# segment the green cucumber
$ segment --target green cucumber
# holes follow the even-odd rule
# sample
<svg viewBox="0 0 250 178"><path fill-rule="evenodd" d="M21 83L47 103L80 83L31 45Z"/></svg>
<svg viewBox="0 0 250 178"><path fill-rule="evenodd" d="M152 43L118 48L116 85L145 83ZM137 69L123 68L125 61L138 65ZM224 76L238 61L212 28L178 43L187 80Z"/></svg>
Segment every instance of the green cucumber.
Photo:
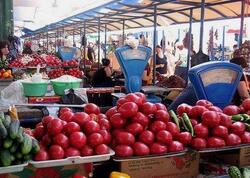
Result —
<svg viewBox="0 0 250 178"><path fill-rule="evenodd" d="M8 129L10 127L11 119L9 115L5 115L5 117L6 118L2 119L2 121L6 129Z"/></svg>
<svg viewBox="0 0 250 178"><path fill-rule="evenodd" d="M231 177L229 178L243 178L240 171L238 167L234 166L230 166L232 167L229 167L228 172L229 176Z"/></svg>
<svg viewBox="0 0 250 178"><path fill-rule="evenodd" d="M2 120L0 120L0 138L4 139L5 138L6 138L8 134L7 130L2 122Z"/></svg>
<svg viewBox="0 0 250 178"><path fill-rule="evenodd" d="M32 141L31 137L26 134L24 134L24 140L21 146L21 150L22 154L26 155L26 154L30 153L30 152L32 148Z"/></svg>
<svg viewBox="0 0 250 178"><path fill-rule="evenodd" d="M40 147L38 141L36 139L32 138L32 153L36 154L37 153L40 151Z"/></svg>
<svg viewBox="0 0 250 178"><path fill-rule="evenodd" d="M4 120L5 116L4 118L4 112L0 111L0 120Z"/></svg>
<svg viewBox="0 0 250 178"><path fill-rule="evenodd" d="M244 120L244 117L240 114L235 114L237 115L233 115L232 118L233 121L240 121Z"/></svg>
<svg viewBox="0 0 250 178"><path fill-rule="evenodd" d="M3 147L6 149L10 148L12 146L13 142L13 140L9 138L6 138L3 142Z"/></svg>
<svg viewBox="0 0 250 178"><path fill-rule="evenodd" d="M19 152L18 151L15 155L16 158L18 159L22 159L23 155Z"/></svg>
<svg viewBox="0 0 250 178"><path fill-rule="evenodd" d="M189 132L189 130L187 126L186 127L186 123L185 123L183 118L181 116L180 121L182 125L184 130Z"/></svg>
<svg viewBox="0 0 250 178"><path fill-rule="evenodd" d="M185 114L184 112L182 117L188 129L192 136L193 138L194 134L194 129L188 116L186 113Z"/></svg>
<svg viewBox="0 0 250 178"><path fill-rule="evenodd" d="M17 137L19 128L20 127L20 123L19 120L15 119L14 118L11 122L9 130L9 134L12 139L15 139Z"/></svg>
<svg viewBox="0 0 250 178"><path fill-rule="evenodd" d="M2 165L5 166L10 166L12 162L11 157L11 155L9 151L7 150L2 150L0 153L0 157Z"/></svg>
<svg viewBox="0 0 250 178"><path fill-rule="evenodd" d="M22 143L24 139L23 132L23 128L21 127L19 127L17 137L16 138L19 143Z"/></svg>
<svg viewBox="0 0 250 178"><path fill-rule="evenodd" d="M11 157L11 161L15 161L15 158L12 154Z"/></svg>
<svg viewBox="0 0 250 178"><path fill-rule="evenodd" d="M15 142L15 144L14 142L10 148L10 152L12 153L15 153L17 151L19 144L20 143Z"/></svg>
<svg viewBox="0 0 250 178"><path fill-rule="evenodd" d="M173 110L170 110L169 113L174 123L176 124L179 129L180 129L179 121L177 116Z"/></svg>
<svg viewBox="0 0 250 178"><path fill-rule="evenodd" d="M33 160L32 159L32 155L28 154L29 155L24 155L24 157L23 157L25 161Z"/></svg>

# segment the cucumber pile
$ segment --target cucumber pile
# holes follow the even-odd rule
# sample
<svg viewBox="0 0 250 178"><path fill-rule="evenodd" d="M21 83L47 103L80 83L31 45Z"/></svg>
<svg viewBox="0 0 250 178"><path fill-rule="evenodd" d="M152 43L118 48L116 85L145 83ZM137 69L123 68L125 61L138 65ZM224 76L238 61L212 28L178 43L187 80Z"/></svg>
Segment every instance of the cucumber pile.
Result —
<svg viewBox="0 0 250 178"><path fill-rule="evenodd" d="M36 139L24 133L23 129L20 125L20 121L16 119L12 119L9 115L4 115L4 113L0 111L0 166L4 167L7 166L16 165L21 164L28 161L28 160L32 160L33 154L36 154L40 149L39 145Z"/></svg>

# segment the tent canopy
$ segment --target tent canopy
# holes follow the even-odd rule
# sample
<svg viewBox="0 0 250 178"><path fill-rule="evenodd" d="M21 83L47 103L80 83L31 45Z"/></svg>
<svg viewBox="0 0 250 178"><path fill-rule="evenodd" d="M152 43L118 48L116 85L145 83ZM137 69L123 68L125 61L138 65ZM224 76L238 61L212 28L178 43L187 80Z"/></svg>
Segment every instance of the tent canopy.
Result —
<svg viewBox="0 0 250 178"><path fill-rule="evenodd" d="M102 5L85 11L74 15L54 23L52 23L42 28L35 30L32 36L45 35L49 30L51 35L55 34L63 30L68 32L70 34L79 34L83 32L84 22L86 26L86 33L91 33L98 32L98 20L100 19L101 24L100 31L105 31L105 25L108 31L123 30L123 20L125 24L125 29L151 27L154 25L154 7L157 7L157 26L167 26L173 24L189 23L190 16L189 16L191 8L193 11L193 22L197 22L200 21L200 14L201 0L113 0L115 1L110 1ZM242 0L206 0L205 5L205 20L207 21L242 17L241 16Z"/></svg>

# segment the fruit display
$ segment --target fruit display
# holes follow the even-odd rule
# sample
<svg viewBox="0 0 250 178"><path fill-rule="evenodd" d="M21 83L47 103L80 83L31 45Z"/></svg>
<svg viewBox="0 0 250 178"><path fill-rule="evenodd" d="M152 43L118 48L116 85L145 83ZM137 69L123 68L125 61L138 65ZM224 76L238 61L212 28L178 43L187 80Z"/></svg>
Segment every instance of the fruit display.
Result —
<svg viewBox="0 0 250 178"><path fill-rule="evenodd" d="M62 76L63 75L70 75L78 78L82 78L84 75L83 71L82 71L78 68L71 68L67 69L60 68L56 69L53 69L49 71L48 72L48 76L50 79L54 79Z"/></svg>
<svg viewBox="0 0 250 178"><path fill-rule="evenodd" d="M0 72L0 79L9 79L13 78L11 70L9 70L1 69Z"/></svg>
<svg viewBox="0 0 250 178"><path fill-rule="evenodd" d="M67 61L63 61L62 66L65 67L74 67L78 66L78 61L74 59Z"/></svg>
<svg viewBox="0 0 250 178"><path fill-rule="evenodd" d="M27 162L32 159L33 155L39 152L40 148L38 143L36 139L29 135L25 133L23 128L19 126L21 125L20 124L19 120L12 118L8 115L4 115L4 113L0 111L0 134L1 140L0 163L2 167L21 164Z"/></svg>
<svg viewBox="0 0 250 178"><path fill-rule="evenodd" d="M182 104L178 106L177 110L178 118L179 118L182 130L190 132L193 137L190 145L193 149L202 150L209 148L223 148L229 146L238 146L242 144L250 144L250 129L249 124L250 119L249 115L243 113L250 109L250 100L248 99L243 102L241 107L233 105L226 106L223 110L215 106L211 102L204 100L198 100L195 106L190 106L186 104ZM191 125L184 121L190 116Z"/></svg>
<svg viewBox="0 0 250 178"><path fill-rule="evenodd" d="M66 69L66 74L69 75L79 78L82 78L84 75L83 71L82 71L78 68L71 68L67 70Z"/></svg>
<svg viewBox="0 0 250 178"><path fill-rule="evenodd" d="M53 55L44 55L43 57L45 61L47 66L52 67L61 67L62 65L62 61L57 57Z"/></svg>
<svg viewBox="0 0 250 178"><path fill-rule="evenodd" d="M137 92L139 93L131 93L122 98L119 99L116 106L109 109L106 114L110 122L111 127L111 131L113 138L111 146L114 150L117 157L121 157L142 156L162 154L171 153L181 152L185 151L185 146L191 142L192 138L191 134L188 132L181 132L177 120L177 118L171 117L164 105L160 103L154 104L146 101L146 97L144 94Z"/></svg>
<svg viewBox="0 0 250 178"><path fill-rule="evenodd" d="M85 112L78 112L74 113L68 108L62 108L59 112L59 118L55 118L51 116L47 116L42 119L42 122L37 124L35 129L33 133L35 137L39 142L41 149L35 156L34 159L36 161L41 161L63 159L69 157L80 156L84 157L88 156L97 155L110 154L110 149L108 145L111 143L111 135L109 132L109 122L104 114L100 114L100 108L93 104L87 104L85 108Z"/></svg>

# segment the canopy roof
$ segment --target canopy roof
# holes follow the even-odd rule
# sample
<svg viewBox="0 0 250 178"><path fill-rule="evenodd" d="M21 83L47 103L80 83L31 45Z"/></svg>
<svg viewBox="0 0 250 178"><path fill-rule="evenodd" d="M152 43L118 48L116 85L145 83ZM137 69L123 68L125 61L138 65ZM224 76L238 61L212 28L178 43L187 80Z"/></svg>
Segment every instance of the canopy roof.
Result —
<svg viewBox="0 0 250 178"><path fill-rule="evenodd" d="M189 23L190 9L193 9L193 22L197 22L200 21L200 14L201 0L114 0L98 7L90 9L62 20L39 29L31 34L35 36L39 34L44 35L49 31L50 36L52 36L63 29L70 34L78 34L83 32L84 22L86 26L86 33L93 33L98 31L98 19L101 23L100 31L105 31L105 25L108 31L122 30L124 21L125 25L125 29L148 27L152 27L154 24L154 6L157 6L157 26L167 26L173 24ZM206 0L205 9L205 20L216 20L232 18L236 18L241 16L241 0Z"/></svg>

